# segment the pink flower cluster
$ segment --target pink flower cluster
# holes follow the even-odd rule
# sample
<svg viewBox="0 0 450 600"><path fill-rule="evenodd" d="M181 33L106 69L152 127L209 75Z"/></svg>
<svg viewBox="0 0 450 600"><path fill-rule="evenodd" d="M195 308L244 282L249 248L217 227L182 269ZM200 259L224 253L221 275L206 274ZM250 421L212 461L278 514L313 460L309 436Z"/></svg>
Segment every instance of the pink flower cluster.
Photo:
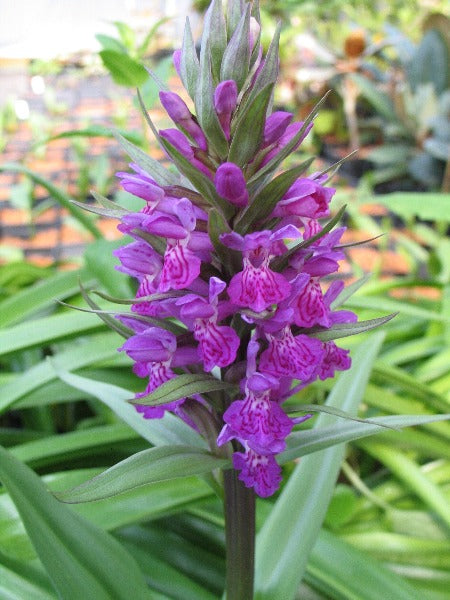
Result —
<svg viewBox="0 0 450 600"><path fill-rule="evenodd" d="M286 190L269 214L258 218L246 229L239 225L260 194L249 183L249 179L268 167L284 148L297 136L294 151L309 131L310 125L299 138L304 123L293 121L293 115L281 110L266 115L256 153L244 164L220 159L208 135L182 98L173 92L160 92L161 102L177 128L158 131L160 136L199 173L213 185L218 198L227 206L226 227L212 237L210 213L204 198L186 181L179 186L165 186L136 164L131 164L134 173L118 173L123 188L144 201L142 211L123 215L119 230L134 240L115 252L121 264L118 269L137 279L138 285L131 315L122 319L135 332L121 347L134 362L134 373L148 379L147 388L136 397L141 399L180 373L202 371L235 383L240 392L228 400L224 412L218 415L224 425L217 438L218 446L231 442L234 448L233 466L240 471L240 479L262 497L272 495L279 486L282 473L275 456L286 448L286 438L295 425L309 417L291 418L283 410L282 403L297 390L318 379L325 379L350 366L348 351L340 349L333 341L323 342L313 335L336 324L356 321L356 316L348 311L335 311L330 307L344 286L338 279L324 287L323 278L336 272L343 257L339 244L344 229L340 227L324 234L319 220L330 215L329 205L335 189L325 186L325 177L317 174L297 178ZM232 78L217 83L212 92L214 115L230 148L236 133L233 120L239 108L241 90ZM168 404L155 406L138 405L137 409L146 418L159 418L169 409L193 426L184 397ZM264 63L259 51L248 78L250 91ZM214 411L206 396L196 395L195 399ZM250 50L255 49L255 35L249 37ZM180 71L180 55L175 53L175 65Z"/></svg>

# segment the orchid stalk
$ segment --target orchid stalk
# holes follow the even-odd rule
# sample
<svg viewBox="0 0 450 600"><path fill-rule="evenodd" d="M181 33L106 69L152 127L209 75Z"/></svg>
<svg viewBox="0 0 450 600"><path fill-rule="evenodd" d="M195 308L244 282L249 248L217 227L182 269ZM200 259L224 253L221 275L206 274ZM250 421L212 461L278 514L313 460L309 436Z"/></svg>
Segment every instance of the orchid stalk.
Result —
<svg viewBox="0 0 450 600"><path fill-rule="evenodd" d="M278 32L264 57L260 43L260 22L257 2L229 1L225 15L220 0L213 0L207 14L198 58L188 20L182 47L174 53L174 63L186 91L185 100L173 92L161 91L160 99L175 127L158 131L152 125L160 144L179 172L178 176L151 160L131 163L132 172L117 173L125 190L144 200L140 212L122 214L119 230L134 240L114 253L121 263L117 268L137 280L137 291L130 315L118 317L131 333L120 349L134 361L133 371L148 382L132 403L145 419L160 418L169 410L207 438L212 454L231 458L233 468L218 479L224 495L227 545L227 600L245 600L253 597L254 516L256 496L269 497L277 491L283 476L276 456L286 449L286 439L294 428L312 415L292 417L283 410L283 403L296 392L318 379L324 380L350 367L349 352L334 344L335 325L356 323L355 313L332 309L345 284L336 275L344 255L339 244L345 229L322 221L330 217L330 205L335 189L327 186L327 175L319 173L306 174L310 163L279 172L285 158L296 151L313 126L314 111L305 122L295 122L291 113L271 109L278 64ZM177 378L189 374L193 382L209 376L212 391L184 394L182 385L177 396ZM161 401L161 393L171 381L171 401ZM332 274L332 284L325 281Z"/></svg>

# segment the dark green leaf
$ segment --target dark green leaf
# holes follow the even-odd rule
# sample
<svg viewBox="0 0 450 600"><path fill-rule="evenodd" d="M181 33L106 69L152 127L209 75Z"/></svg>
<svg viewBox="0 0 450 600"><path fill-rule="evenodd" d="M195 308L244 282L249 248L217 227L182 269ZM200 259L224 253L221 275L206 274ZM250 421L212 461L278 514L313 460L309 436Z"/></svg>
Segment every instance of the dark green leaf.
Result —
<svg viewBox="0 0 450 600"><path fill-rule="evenodd" d="M401 577L364 552L345 542L326 530L322 529L310 555L306 573L305 580L323 592L327 598L337 598L357 600L378 600L382 599L403 600L424 600L428 596L425 592L419 591L411 584ZM373 586L367 583L373 581Z"/></svg>
<svg viewBox="0 0 450 600"><path fill-rule="evenodd" d="M450 414L443 415L403 415L372 418L370 423L356 422L339 423L333 426L321 428L317 427L311 430L292 433L287 440L287 450L278 456L278 463L283 464L294 459L328 448L337 444L353 441L380 433L385 432L387 428L400 428L426 424L450 419Z"/></svg>
<svg viewBox="0 0 450 600"><path fill-rule="evenodd" d="M148 406L157 406L183 398L198 394L202 394L222 390L235 391L237 387L206 374L182 374L164 383L151 393L146 396L141 397L137 400L133 400L131 403Z"/></svg>
<svg viewBox="0 0 450 600"><path fill-rule="evenodd" d="M211 69L211 55L209 51L209 45L207 44L204 52L202 51L200 62L200 75L197 90L195 96L195 105L198 121L209 143L223 161L228 153L228 143L214 107L214 87L213 77Z"/></svg>
<svg viewBox="0 0 450 600"><path fill-rule="evenodd" d="M0 446L0 477L16 506L37 552L49 575L60 597L66 600L80 600L84 598L96 598L96 600L129 599L130 588L135 598L149 600L153 597L146 587L143 577L133 559L116 540L61 504L49 494L36 474Z"/></svg>
<svg viewBox="0 0 450 600"><path fill-rule="evenodd" d="M255 97L252 103L248 105L244 112L239 112L239 117L232 140L228 160L243 167L253 158L262 141L263 133L267 110L272 94L273 84L269 84Z"/></svg>
<svg viewBox="0 0 450 600"><path fill-rule="evenodd" d="M235 80L239 91L241 89L248 75L250 54L249 41L250 7L250 3L247 3L246 7L228 44L224 53L220 71L220 81L231 80Z"/></svg>
<svg viewBox="0 0 450 600"><path fill-rule="evenodd" d="M221 0L213 0L210 5L205 15L201 47L202 47L202 53L210 54L211 68L214 79L218 82L220 81L220 70L222 58L225 50L227 41L226 36L226 26L222 8L222 4ZM200 62L201 64L204 60L202 55Z"/></svg>
<svg viewBox="0 0 450 600"><path fill-rule="evenodd" d="M337 323L330 328L322 331L313 331L310 335L325 342L328 341L345 337L371 330L384 324L393 318L399 313L392 313L392 314L379 318L351 323Z"/></svg>
<svg viewBox="0 0 450 600"><path fill-rule="evenodd" d="M196 94L198 81L200 76L200 67L191 30L189 19L186 17L186 21L182 46L181 53L180 67L181 79L191 98L194 99Z"/></svg>
<svg viewBox="0 0 450 600"><path fill-rule="evenodd" d="M126 423L142 437L155 446L166 445L187 445L205 448L205 442L196 432L177 417L167 412L162 419L145 420L126 400L130 397L130 391L120 387L99 381L93 380L70 373L61 369L57 369L58 376L69 385L86 393L98 399L112 410L122 421Z"/></svg>

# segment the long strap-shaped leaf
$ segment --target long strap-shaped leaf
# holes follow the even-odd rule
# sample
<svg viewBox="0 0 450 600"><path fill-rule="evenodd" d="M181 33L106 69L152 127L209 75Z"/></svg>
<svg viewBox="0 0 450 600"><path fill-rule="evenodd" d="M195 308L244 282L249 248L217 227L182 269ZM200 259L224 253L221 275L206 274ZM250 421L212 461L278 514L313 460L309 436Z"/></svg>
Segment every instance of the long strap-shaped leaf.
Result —
<svg viewBox="0 0 450 600"><path fill-rule="evenodd" d="M425 597L422 592L416 590L409 582L387 569L379 562L341 540L336 536L326 530L322 530L310 555L305 580L320 588L325 593L330 593L330 597L337 597L352 600L377 600L383 599L408 600L421 600Z"/></svg>
<svg viewBox="0 0 450 600"><path fill-rule="evenodd" d="M66 600L84 600L88 598L99 600L128 600L133 589L133 598L141 600L150 600L153 596L146 586L142 575L133 559L123 547L108 534L99 529L60 503L50 495L36 474L0 446L0 478L7 489L17 508L40 559L44 565L60 597Z"/></svg>
<svg viewBox="0 0 450 600"><path fill-rule="evenodd" d="M335 483L344 454L345 448L342 444L304 457L294 471L257 538L256 547L255 576L255 600L289 600L295 597L296 590L303 577L310 552L318 536ZM369 375L383 338L382 334L377 333L358 347L354 353L354 360L352 369L341 375L326 404L354 414L362 398ZM323 414L318 417L316 427L323 427L331 424L334 418L330 415Z"/></svg>
<svg viewBox="0 0 450 600"><path fill-rule="evenodd" d="M110 497L150 483L195 475L202 475L215 469L229 466L229 460L216 457L204 450L188 446L160 446L139 452L116 464L97 476L73 489L60 492L56 494L59 499L68 503L88 502Z"/></svg>

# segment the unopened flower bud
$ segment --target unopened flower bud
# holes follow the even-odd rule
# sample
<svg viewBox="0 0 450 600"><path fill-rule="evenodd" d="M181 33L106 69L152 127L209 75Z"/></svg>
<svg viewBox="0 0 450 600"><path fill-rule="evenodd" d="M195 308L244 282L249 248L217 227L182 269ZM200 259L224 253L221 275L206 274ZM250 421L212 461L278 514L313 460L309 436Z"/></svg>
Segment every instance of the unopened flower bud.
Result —
<svg viewBox="0 0 450 600"><path fill-rule="evenodd" d="M205 136L199 125L194 119L185 102L175 93L161 91L159 95L162 104L170 117L173 121L187 132L202 150L206 151L208 146Z"/></svg>
<svg viewBox="0 0 450 600"><path fill-rule="evenodd" d="M241 170L238 166L230 162L226 162L218 167L215 177L215 184L218 194L233 204L240 207L246 206L248 202L248 194L245 179Z"/></svg>
<svg viewBox="0 0 450 600"><path fill-rule="evenodd" d="M223 130L228 140L230 137L230 122L232 113L236 107L238 92L236 82L233 80L228 80L220 83L217 87L214 94L214 106Z"/></svg>

